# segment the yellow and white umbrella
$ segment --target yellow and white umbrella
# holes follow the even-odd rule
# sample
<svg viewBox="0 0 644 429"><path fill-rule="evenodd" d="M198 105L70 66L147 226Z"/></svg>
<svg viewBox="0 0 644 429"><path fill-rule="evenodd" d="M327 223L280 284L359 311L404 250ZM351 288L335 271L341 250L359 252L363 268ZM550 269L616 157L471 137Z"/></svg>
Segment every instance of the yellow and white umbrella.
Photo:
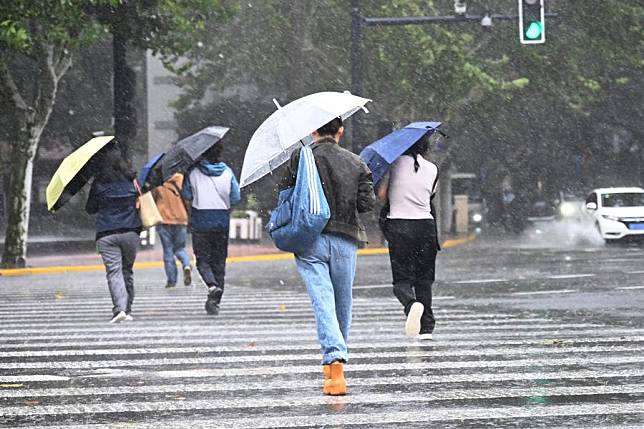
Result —
<svg viewBox="0 0 644 429"><path fill-rule="evenodd" d="M53 211L57 210L79 191L87 182L93 173L86 168L90 160L94 157L111 142L112 142L115 136L101 136L93 138L74 151L63 160L48 185L46 191L48 210Z"/></svg>

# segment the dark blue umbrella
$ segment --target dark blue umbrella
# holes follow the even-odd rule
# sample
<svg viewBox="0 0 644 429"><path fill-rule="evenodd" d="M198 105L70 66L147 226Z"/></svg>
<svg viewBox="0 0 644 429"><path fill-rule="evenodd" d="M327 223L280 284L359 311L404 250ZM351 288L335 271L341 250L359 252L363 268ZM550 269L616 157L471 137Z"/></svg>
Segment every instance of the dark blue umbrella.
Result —
<svg viewBox="0 0 644 429"><path fill-rule="evenodd" d="M139 174L138 180L142 187L145 183L149 174L152 169L164 155L164 153L159 153L153 157L144 165Z"/></svg>
<svg viewBox="0 0 644 429"><path fill-rule="evenodd" d="M383 137L365 148L361 151L360 156L367 164L372 172L374 185L377 186L384 176L392 163L424 136L436 132L441 125L441 122L414 122Z"/></svg>

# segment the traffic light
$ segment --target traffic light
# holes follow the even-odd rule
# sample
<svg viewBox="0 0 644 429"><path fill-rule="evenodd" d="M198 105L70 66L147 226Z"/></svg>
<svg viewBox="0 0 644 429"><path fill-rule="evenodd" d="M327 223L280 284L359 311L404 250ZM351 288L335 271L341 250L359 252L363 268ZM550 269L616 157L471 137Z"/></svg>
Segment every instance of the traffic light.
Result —
<svg viewBox="0 0 644 429"><path fill-rule="evenodd" d="M545 0L518 0L518 14L519 20L520 42L523 44L540 44L545 42L545 23L544 4Z"/></svg>

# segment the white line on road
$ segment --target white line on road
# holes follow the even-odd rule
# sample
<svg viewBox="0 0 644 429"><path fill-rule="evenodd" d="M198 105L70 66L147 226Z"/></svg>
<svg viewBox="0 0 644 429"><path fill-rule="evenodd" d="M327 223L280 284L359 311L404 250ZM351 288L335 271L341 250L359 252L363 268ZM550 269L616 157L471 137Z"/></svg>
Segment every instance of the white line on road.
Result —
<svg viewBox="0 0 644 429"><path fill-rule="evenodd" d="M350 381L352 386L411 385L463 383L477 383L508 381L553 380L573 380L577 379L586 380L640 377L644 376L644 369L596 372L587 370L556 372L521 372L491 373L487 372L460 374L421 376L369 377L359 377L353 376ZM176 384L155 384L151 385L84 387L26 389L14 390L0 390L0 398L48 397L67 396L93 396L143 394L158 393L175 393L179 390ZM181 385L180 392L244 391L250 390L257 391L280 389L297 389L310 388L312 384L311 380L284 379L268 380L252 382L224 383L198 383Z"/></svg>
<svg viewBox="0 0 644 429"><path fill-rule="evenodd" d="M623 287L617 287L614 289L621 290L631 290L644 289L644 286L625 286Z"/></svg>
<svg viewBox="0 0 644 429"><path fill-rule="evenodd" d="M626 346L562 346L554 347L541 344L540 346L515 348L502 347L471 350L464 350L460 349L431 351L427 350L407 350L380 352L351 352L352 361L359 359L405 358L456 356L517 356L529 354L612 353L620 353L639 352L643 347L638 344ZM152 355L177 354L199 355L205 353L221 353L221 347L163 347L152 349L148 348L114 349L30 351L18 352L0 352L0 358L19 357L51 357L130 356L134 359L141 355L146 356ZM277 354L267 354L265 349L260 354L242 355L213 356L217 363L263 362L277 360L281 360L284 356ZM292 353L288 360L318 360L319 354L311 352L310 354L302 353ZM28 363L14 363L22 368L41 368L40 363L48 367L52 362L30 362ZM57 362L62 365L66 362L71 364L84 363L90 366L92 362L97 362L100 367L109 366L110 360L104 361L73 361ZM173 364L173 358L164 358L165 363ZM0 368L4 369L7 363L0 363ZM247 352L257 350L246 348L242 351ZM10 362L8 368L14 368Z"/></svg>
<svg viewBox="0 0 644 429"><path fill-rule="evenodd" d="M613 328L606 328L598 326L586 329L579 329L567 328L562 325L556 325L547 329L537 331L535 327L522 331L510 330L480 333L472 329L467 329L467 333L447 333L445 328L434 332L449 341L459 339L478 339L482 336L489 338L536 338L543 337L544 340L553 338L564 339L574 339L582 337L597 337L601 331L601 335L638 335L644 333L644 329L632 328L619 329ZM7 341L16 341L23 344L27 341L78 340L95 340L97 345L104 341L116 339L123 341L131 340L156 339L179 340L184 342L201 339L208 336L208 332L194 333L189 330L177 333L167 332L137 333L133 335L124 330L115 329L115 333L104 333L99 336L95 334L86 334L35 336L26 338L21 336L2 338ZM209 337L220 343L242 344L252 342L267 342L272 343L281 341L296 342L295 334L304 341L310 341L314 334L314 330L310 330L311 338L306 338L303 334L302 329L298 329L296 334L292 332L277 332L273 335L267 336L266 332L247 334L241 337L240 333L224 336L213 330ZM378 338L397 338L404 339L398 328L394 327L390 329L384 329L372 330L352 335L353 342L368 341Z"/></svg>
<svg viewBox="0 0 644 429"><path fill-rule="evenodd" d="M641 270L637 271L630 271L626 273L628 274L644 274L644 270Z"/></svg>
<svg viewBox="0 0 644 429"><path fill-rule="evenodd" d="M569 289L564 289L562 290L552 290L540 291L518 292L514 292L510 294L512 295L523 296L536 295L540 295L561 294L572 293L577 292L577 290Z"/></svg>
<svg viewBox="0 0 644 429"><path fill-rule="evenodd" d="M313 373L317 374L321 371L319 365L283 365L283 356L253 356L251 357L239 357L239 360L231 360L224 357L182 358L171 358L128 360L90 361L28 362L18 362L0 363L0 368L5 369L105 369L154 366L183 365L206 365L237 362L276 362L278 366L217 368L207 368L191 370L161 370L154 373L162 378L203 377L258 376L264 375ZM636 364L644 363L644 355L631 356L606 357L598 356L585 357L497 360L411 362L376 364L350 364L345 370L349 371L426 370L468 368L530 367L541 366L602 365ZM318 360L320 355L312 355L306 358L312 360ZM102 373L88 377L102 377ZM107 377L111 376L108 372Z"/></svg>
<svg viewBox="0 0 644 429"><path fill-rule="evenodd" d="M478 284L503 282L507 282L511 280L505 279L500 278L498 279L483 279L465 280L455 281L449 282L447 283L460 284Z"/></svg>
<svg viewBox="0 0 644 429"><path fill-rule="evenodd" d="M34 406L26 407L0 407L0 412L4 417L13 416L93 414L165 411L213 410L234 409L313 407L328 404L328 398L318 395L303 395L284 398L275 395L259 398L246 398L242 401L237 398L197 400L186 401L128 402L115 403ZM360 393L347 396L342 400L342 404L381 404L472 399L515 398L538 396L636 394L644 392L644 385L621 385L619 386L590 386L493 389L458 389L446 391L424 392L422 400L417 393ZM611 414L618 413L632 404L621 404L617 407L613 406L613 410L606 410L600 414ZM644 412L644 403L637 408L637 412ZM599 414L596 407L591 414ZM281 427L281 423L269 427ZM490 412L489 408L485 410L486 414ZM598 407L599 403L592 406ZM574 404L578 407L582 404ZM430 415L434 413L424 413Z"/></svg>
<svg viewBox="0 0 644 429"><path fill-rule="evenodd" d="M589 274L570 274L554 275L550 275L545 278L549 279L568 279L581 278L594 277L597 275L595 274L587 273Z"/></svg>

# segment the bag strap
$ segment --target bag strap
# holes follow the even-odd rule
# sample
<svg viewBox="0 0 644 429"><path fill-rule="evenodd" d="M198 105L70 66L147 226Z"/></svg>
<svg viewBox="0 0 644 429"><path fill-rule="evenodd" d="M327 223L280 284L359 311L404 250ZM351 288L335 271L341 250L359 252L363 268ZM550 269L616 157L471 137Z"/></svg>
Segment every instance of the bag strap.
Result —
<svg viewBox="0 0 644 429"><path fill-rule="evenodd" d="M135 179L133 179L133 183L136 190L139 196L142 196L143 194L137 180Z"/></svg>

